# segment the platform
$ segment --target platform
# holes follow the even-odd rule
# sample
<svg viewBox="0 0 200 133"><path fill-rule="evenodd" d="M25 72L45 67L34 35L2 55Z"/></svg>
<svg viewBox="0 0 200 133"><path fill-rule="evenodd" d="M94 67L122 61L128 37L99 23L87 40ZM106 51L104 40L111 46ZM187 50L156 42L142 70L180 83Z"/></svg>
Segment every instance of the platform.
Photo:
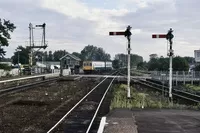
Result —
<svg viewBox="0 0 200 133"><path fill-rule="evenodd" d="M184 110L164 109L160 110L160 109L135 110L121 109L116 109L108 114L106 117L106 122L103 133L200 133L200 111Z"/></svg>
<svg viewBox="0 0 200 133"><path fill-rule="evenodd" d="M138 133L137 130L137 126L135 122L135 119L133 115L132 111L124 109L121 110L117 109L119 110L115 110L109 113L106 117L106 125L105 125L103 133Z"/></svg>

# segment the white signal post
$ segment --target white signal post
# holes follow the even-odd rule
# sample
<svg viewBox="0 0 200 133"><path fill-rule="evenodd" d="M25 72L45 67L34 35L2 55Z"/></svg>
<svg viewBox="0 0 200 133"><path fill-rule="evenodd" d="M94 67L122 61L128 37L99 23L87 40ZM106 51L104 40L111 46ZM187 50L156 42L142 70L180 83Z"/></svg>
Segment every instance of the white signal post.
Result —
<svg viewBox="0 0 200 133"><path fill-rule="evenodd" d="M173 42L172 41L173 37L174 37L172 33L173 31L171 28L170 29L167 34L154 34L153 33L152 38L165 38L169 41L170 45L169 54L168 54L170 62L169 67L169 98L171 102L172 100L172 63L173 53L172 46Z"/></svg>
<svg viewBox="0 0 200 133"><path fill-rule="evenodd" d="M173 31L170 27L170 29L167 34L167 41L168 39L170 44L169 55L170 60L169 71L170 71L169 78L169 97L172 102L172 63L173 53L174 55L172 47L173 42L172 41L173 37L174 37L172 33Z"/></svg>
<svg viewBox="0 0 200 133"><path fill-rule="evenodd" d="M130 40L132 33L130 31L132 27L128 26L125 32L120 32L122 31L116 32L109 32L109 35L124 35L128 40L128 49L127 47L128 54L128 67L127 82L127 97L130 98L131 97L130 92L130 53L131 49L130 46L130 42L131 38Z"/></svg>
<svg viewBox="0 0 200 133"><path fill-rule="evenodd" d="M127 91L127 97L130 98L130 50L131 52L130 43L130 39L128 42L128 49L127 47L128 55L128 75L127 79L128 77L127 84L127 88L128 86Z"/></svg>

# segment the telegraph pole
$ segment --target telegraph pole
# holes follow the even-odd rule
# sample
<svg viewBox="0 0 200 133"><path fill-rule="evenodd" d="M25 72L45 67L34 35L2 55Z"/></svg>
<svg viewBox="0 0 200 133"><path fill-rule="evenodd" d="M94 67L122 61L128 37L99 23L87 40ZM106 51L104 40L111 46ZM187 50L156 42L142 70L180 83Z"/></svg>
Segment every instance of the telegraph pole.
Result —
<svg viewBox="0 0 200 133"><path fill-rule="evenodd" d="M128 63L127 72L128 70L127 79L127 97L130 98L131 97L130 94L130 50L131 52L130 43L132 33L130 31L132 27L130 26L128 26L125 32L121 31L115 32L109 32L109 35L123 35L127 38L128 42L128 49L127 47L128 55Z"/></svg>

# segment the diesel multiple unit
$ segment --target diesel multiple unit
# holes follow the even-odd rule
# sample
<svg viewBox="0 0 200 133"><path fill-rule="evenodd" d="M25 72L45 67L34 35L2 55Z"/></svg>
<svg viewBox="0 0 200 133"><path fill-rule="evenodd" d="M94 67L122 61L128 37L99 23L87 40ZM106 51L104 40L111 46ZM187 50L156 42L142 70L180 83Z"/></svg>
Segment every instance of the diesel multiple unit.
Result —
<svg viewBox="0 0 200 133"><path fill-rule="evenodd" d="M108 61L104 62L105 61L84 61L83 64L83 69L84 73L89 73L102 72L112 70L112 62Z"/></svg>

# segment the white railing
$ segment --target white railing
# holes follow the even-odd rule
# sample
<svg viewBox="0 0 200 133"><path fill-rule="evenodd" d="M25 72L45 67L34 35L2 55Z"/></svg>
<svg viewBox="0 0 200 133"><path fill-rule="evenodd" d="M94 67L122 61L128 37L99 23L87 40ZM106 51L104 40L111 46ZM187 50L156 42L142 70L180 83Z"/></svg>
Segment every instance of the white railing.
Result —
<svg viewBox="0 0 200 133"><path fill-rule="evenodd" d="M200 81L200 71L190 71L192 72L184 71L174 71L172 77L173 81L178 82L178 81L182 81L185 85L185 82L190 81L193 85L193 81ZM169 80L169 72L167 71L152 71L150 76L151 76L152 79L155 79L163 81Z"/></svg>

